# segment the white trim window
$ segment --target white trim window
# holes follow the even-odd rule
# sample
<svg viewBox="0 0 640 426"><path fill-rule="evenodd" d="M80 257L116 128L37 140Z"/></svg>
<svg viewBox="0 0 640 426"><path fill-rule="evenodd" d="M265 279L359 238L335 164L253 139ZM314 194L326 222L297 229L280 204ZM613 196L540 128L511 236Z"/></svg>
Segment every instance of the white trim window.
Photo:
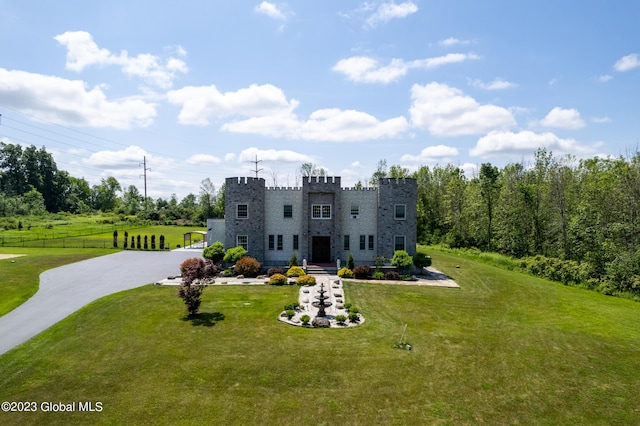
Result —
<svg viewBox="0 0 640 426"><path fill-rule="evenodd" d="M359 206L357 205L351 205L350 210L350 214L351 218L356 219L359 217Z"/></svg>
<svg viewBox="0 0 640 426"><path fill-rule="evenodd" d="M312 219L331 219L331 204L313 204L311 207Z"/></svg>
<svg viewBox="0 0 640 426"><path fill-rule="evenodd" d="M404 204L396 204L394 210L394 218L397 220L405 220L406 218L406 205Z"/></svg>
<svg viewBox="0 0 640 426"><path fill-rule="evenodd" d="M236 209L236 218L239 219L247 219L248 217L248 204L237 204Z"/></svg>
<svg viewBox="0 0 640 426"><path fill-rule="evenodd" d="M248 250L248 236L246 235L237 235L236 239L237 245L243 247L247 252Z"/></svg>
<svg viewBox="0 0 640 426"><path fill-rule="evenodd" d="M406 239L404 235L398 235L394 237L394 251L403 250L407 249L406 248Z"/></svg>

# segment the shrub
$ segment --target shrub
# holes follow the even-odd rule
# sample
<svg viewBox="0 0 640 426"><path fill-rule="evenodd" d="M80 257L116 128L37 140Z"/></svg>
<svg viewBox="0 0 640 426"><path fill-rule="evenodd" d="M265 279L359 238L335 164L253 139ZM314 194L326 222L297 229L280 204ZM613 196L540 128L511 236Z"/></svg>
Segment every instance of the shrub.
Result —
<svg viewBox="0 0 640 426"><path fill-rule="evenodd" d="M180 266L180 270L182 275L182 279L184 284L188 285L197 279L200 279L204 277L205 263L203 259L199 258L189 258L182 262Z"/></svg>
<svg viewBox="0 0 640 426"><path fill-rule="evenodd" d="M348 310L351 308L352 304L350 303L345 303L344 306L345 309Z"/></svg>
<svg viewBox="0 0 640 426"><path fill-rule="evenodd" d="M212 262L210 260L206 260L205 263L203 274L203 278L211 278L215 277L218 271L216 265Z"/></svg>
<svg viewBox="0 0 640 426"><path fill-rule="evenodd" d="M289 265L288 265L290 268L294 266L298 266L297 256L296 252L293 252L291 256L289 261Z"/></svg>
<svg viewBox="0 0 640 426"><path fill-rule="evenodd" d="M151 249L154 250L156 249L156 237L157 236L153 235L151 237Z"/></svg>
<svg viewBox="0 0 640 426"><path fill-rule="evenodd" d="M358 314L360 311L358 307L351 305L349 309L350 313L353 313Z"/></svg>
<svg viewBox="0 0 640 426"><path fill-rule="evenodd" d="M393 271L389 271L384 274L385 281L386 280L391 280L395 281L396 280L400 280L400 276L397 272Z"/></svg>
<svg viewBox="0 0 640 426"><path fill-rule="evenodd" d="M347 319L347 317L346 316L341 314L336 316L335 319L339 324L344 324Z"/></svg>
<svg viewBox="0 0 640 426"><path fill-rule="evenodd" d="M338 276L341 278L351 278L353 277L353 273L352 270L346 267L342 267L338 272Z"/></svg>
<svg viewBox="0 0 640 426"><path fill-rule="evenodd" d="M374 279L378 280L382 280L386 277L385 276L384 272L380 271L375 271L372 276Z"/></svg>
<svg viewBox="0 0 640 426"><path fill-rule="evenodd" d="M305 272L301 267L297 266L292 266L292 267L288 269L287 274L286 272L287 277L298 277L306 274L305 273Z"/></svg>
<svg viewBox="0 0 640 426"><path fill-rule="evenodd" d="M404 250L396 250L391 260L391 264L397 267L398 269L403 270L407 268L413 264L413 260L409 254Z"/></svg>
<svg viewBox="0 0 640 426"><path fill-rule="evenodd" d="M345 267L351 270L353 270L355 266L354 261L354 259L351 253L349 253Z"/></svg>
<svg viewBox="0 0 640 426"><path fill-rule="evenodd" d="M159 240L159 246L160 250L164 250L165 246L165 239L164 235L160 235Z"/></svg>
<svg viewBox="0 0 640 426"><path fill-rule="evenodd" d="M275 274L284 274L284 272L282 269L282 268L275 267L273 268L268 269L267 274L268 277L270 277L274 275Z"/></svg>
<svg viewBox="0 0 640 426"><path fill-rule="evenodd" d="M307 274L306 275L300 276L297 280L297 284L301 286L304 285L314 286L316 284L316 280L315 276Z"/></svg>
<svg viewBox="0 0 640 426"><path fill-rule="evenodd" d="M285 311L290 310L294 310L299 307L299 302L294 302L284 306L284 309Z"/></svg>
<svg viewBox="0 0 640 426"><path fill-rule="evenodd" d="M303 324L304 325L308 325L308 324L310 320L311 319L309 315L305 314L306 315L302 315L301 318L300 318Z"/></svg>
<svg viewBox="0 0 640 426"><path fill-rule="evenodd" d="M235 264L238 260L246 255L246 251L242 246L238 246L238 247L231 248L227 250L223 258L224 262L231 264Z"/></svg>
<svg viewBox="0 0 640 426"><path fill-rule="evenodd" d="M233 269L228 268L224 270L222 274L225 277L231 277L235 274L234 273Z"/></svg>
<svg viewBox="0 0 640 426"><path fill-rule="evenodd" d="M431 257L423 253L416 253L413 258L413 264L417 267L422 269L422 268L431 266L432 262Z"/></svg>
<svg viewBox="0 0 640 426"><path fill-rule="evenodd" d="M211 260L212 262L217 263L223 260L225 253L223 242L217 241L210 245L206 247L203 251L203 257Z"/></svg>
<svg viewBox="0 0 640 426"><path fill-rule="evenodd" d="M253 257L245 256L238 260L235 264L234 270L236 274L245 276L249 277L253 277L257 276L260 271L261 267L260 263Z"/></svg>
<svg viewBox="0 0 640 426"><path fill-rule="evenodd" d="M287 317L289 320L295 315L295 311L291 310L286 310L285 312Z"/></svg>
<svg viewBox="0 0 640 426"><path fill-rule="evenodd" d="M354 323L359 321L359 315L357 313L351 312L348 317L350 322L352 322Z"/></svg>
<svg viewBox="0 0 640 426"><path fill-rule="evenodd" d="M144 237L144 250L148 250L148 237L146 234Z"/></svg>
<svg viewBox="0 0 640 426"><path fill-rule="evenodd" d="M357 265L353 270L353 274L355 278L360 279L365 279L370 277L371 273L371 267L368 265Z"/></svg>
<svg viewBox="0 0 640 426"><path fill-rule="evenodd" d="M198 311L201 304L201 296L204 289L204 285L186 284L182 284L179 289L178 293L178 297L182 298L187 308L188 314L191 316L196 315Z"/></svg>
<svg viewBox="0 0 640 426"><path fill-rule="evenodd" d="M128 233L129 232L125 231L124 236L123 246L125 250L128 248Z"/></svg>
<svg viewBox="0 0 640 426"><path fill-rule="evenodd" d="M287 283L287 277L284 275L276 273L270 277L269 282L270 285L286 285Z"/></svg>

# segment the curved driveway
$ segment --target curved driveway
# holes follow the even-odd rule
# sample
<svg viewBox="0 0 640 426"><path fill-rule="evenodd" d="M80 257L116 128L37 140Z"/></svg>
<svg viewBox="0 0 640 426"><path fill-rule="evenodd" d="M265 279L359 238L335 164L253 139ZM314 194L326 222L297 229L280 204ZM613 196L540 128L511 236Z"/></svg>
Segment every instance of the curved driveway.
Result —
<svg viewBox="0 0 640 426"><path fill-rule="evenodd" d="M106 295L137 287L174 275L180 275L179 266L185 259L202 255L202 251L195 249L183 249L169 252L124 251L63 266L46 271L40 275L40 285L37 293L21 305L0 318L0 355L38 334L87 304Z"/></svg>

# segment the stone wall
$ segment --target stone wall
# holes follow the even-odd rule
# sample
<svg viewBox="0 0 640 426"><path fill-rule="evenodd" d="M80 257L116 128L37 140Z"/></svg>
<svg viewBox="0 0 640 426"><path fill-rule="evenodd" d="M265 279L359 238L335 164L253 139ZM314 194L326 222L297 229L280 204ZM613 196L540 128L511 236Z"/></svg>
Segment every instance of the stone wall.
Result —
<svg viewBox="0 0 640 426"><path fill-rule="evenodd" d="M377 226L377 216L378 212L377 205L378 201L376 188L368 188L364 189L342 189L342 241L339 242L338 256L341 260L341 264L344 266L350 251L356 263L373 263L376 254L377 238L378 231ZM344 235L349 235L350 246L348 250L344 250ZM366 245L364 250L360 249L360 235L364 235L366 239ZM374 250L369 250L369 235L374 235ZM351 206L358 206L358 214L355 218L351 213Z"/></svg>
<svg viewBox="0 0 640 426"><path fill-rule="evenodd" d="M293 236L298 235L299 245L302 238L303 207L302 200L302 188L266 188L265 197L265 225L264 240L265 254L264 263L271 265L287 265L294 250L293 247ZM284 218L284 205L292 205L292 218ZM283 235L283 250L277 250L277 235ZM274 235L274 250L269 250L269 235ZM302 261L300 254L300 247L296 251L300 264Z"/></svg>
<svg viewBox="0 0 640 426"><path fill-rule="evenodd" d="M416 252L417 236L417 217L416 213L417 197L417 180L408 178L404 179L395 179L385 178L378 181L378 255L387 257L391 257L395 250L395 236L405 235L405 248L408 253L413 256ZM395 219L395 206L399 204L406 206L405 212L406 215L405 219Z"/></svg>
<svg viewBox="0 0 640 426"><path fill-rule="evenodd" d="M265 180L261 178L242 177L225 179L225 248L237 247L237 235L248 235L248 254L260 260L264 259L265 211ZM237 208L238 204L246 204L248 208L248 217L244 219L237 218Z"/></svg>

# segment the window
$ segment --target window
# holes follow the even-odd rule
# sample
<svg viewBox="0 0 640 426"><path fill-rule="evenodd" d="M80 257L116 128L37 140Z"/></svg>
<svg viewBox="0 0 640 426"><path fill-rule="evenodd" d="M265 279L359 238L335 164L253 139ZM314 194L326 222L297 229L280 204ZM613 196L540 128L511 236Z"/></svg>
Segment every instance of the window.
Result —
<svg viewBox="0 0 640 426"><path fill-rule="evenodd" d="M366 236L364 235L360 235L360 250L366 250Z"/></svg>
<svg viewBox="0 0 640 426"><path fill-rule="evenodd" d="M237 246L241 246L242 247L246 250L248 251L248 236L246 235L237 235Z"/></svg>
<svg viewBox="0 0 640 426"><path fill-rule="evenodd" d="M344 241L343 248L345 251L349 251L350 249L350 236L348 235L344 235Z"/></svg>
<svg viewBox="0 0 640 426"><path fill-rule="evenodd" d="M277 250L283 250L283 235L277 235Z"/></svg>
<svg viewBox="0 0 640 426"><path fill-rule="evenodd" d="M284 205L284 218L292 218L293 216L293 212L292 205Z"/></svg>
<svg viewBox="0 0 640 426"><path fill-rule="evenodd" d="M273 236L272 234L268 236L268 250L274 250L275 245L274 234Z"/></svg>
<svg viewBox="0 0 640 426"><path fill-rule="evenodd" d="M369 235L368 238L368 249L370 250L374 250L374 235Z"/></svg>
<svg viewBox="0 0 640 426"><path fill-rule="evenodd" d="M357 205L352 205L350 209L350 213L351 217L355 219L356 218L359 216L359 206Z"/></svg>
<svg viewBox="0 0 640 426"><path fill-rule="evenodd" d="M394 250L396 251L401 250L405 250L405 236L395 236L394 241Z"/></svg>
<svg viewBox="0 0 640 426"><path fill-rule="evenodd" d="M248 218L248 205L246 204L238 204L237 207L237 216L236 214L237 219L244 219Z"/></svg>
<svg viewBox="0 0 640 426"><path fill-rule="evenodd" d="M299 248L299 236L297 235L293 235L293 250L298 250Z"/></svg>
<svg viewBox="0 0 640 426"><path fill-rule="evenodd" d="M398 204L396 205L395 206L395 219L402 220L406 219L406 205L402 204Z"/></svg>
<svg viewBox="0 0 640 426"><path fill-rule="evenodd" d="M313 205L312 206L312 218L315 219L331 219L331 205L329 204L315 204Z"/></svg>

